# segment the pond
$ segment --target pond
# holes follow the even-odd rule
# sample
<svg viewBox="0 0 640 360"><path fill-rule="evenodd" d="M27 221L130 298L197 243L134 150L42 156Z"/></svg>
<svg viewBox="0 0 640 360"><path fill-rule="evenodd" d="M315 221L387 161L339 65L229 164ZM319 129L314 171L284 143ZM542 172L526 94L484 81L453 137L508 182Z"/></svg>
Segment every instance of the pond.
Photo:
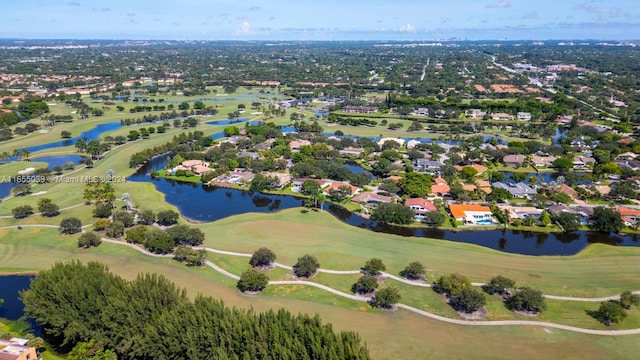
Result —
<svg viewBox="0 0 640 360"><path fill-rule="evenodd" d="M640 237L636 235L624 236L592 232L554 233L537 233L521 231L501 230L453 231L426 228L405 227L380 224L371 220L367 220L339 206L331 204L325 204L324 208L338 219L353 226L377 232L407 236L432 238L474 244L506 252L529 255L571 255L577 253L590 243L603 243L621 246L640 246ZM240 190L210 187L199 184L185 183L164 179L153 179L147 174L152 170L162 169L169 158L165 155L155 158L127 180L139 182L151 182L157 190L163 193L167 202L177 207L182 215L194 221L210 222L230 216L252 212L270 212L302 206L303 199L288 195L275 195L255 193Z"/></svg>
<svg viewBox="0 0 640 360"><path fill-rule="evenodd" d="M48 164L48 168L52 169L56 166L62 167L66 162L71 161L76 165L81 163L87 158L80 155L58 155L54 156L47 156L35 158L32 158L31 161L36 162L45 162ZM0 199L10 195L12 189L15 185L15 183L9 182L0 182ZM26 168L30 166L29 162L24 162ZM18 174L2 174L10 176Z"/></svg>
<svg viewBox="0 0 640 360"><path fill-rule="evenodd" d="M34 275L0 275L0 298L4 299L4 303L0 307L0 318L16 321L23 317L24 313L24 305L19 298L19 292L28 289L31 281L34 277ZM34 330L34 334L37 336L43 336L43 329L33 321L28 321Z"/></svg>
<svg viewBox="0 0 640 360"><path fill-rule="evenodd" d="M89 141L99 139L102 134L120 128L120 122L110 122L108 123L100 124L93 128L89 130L83 132L79 135L71 138L49 143L31 146L24 148L31 153L38 151L60 147L73 146L77 140L85 138L89 140ZM10 160L14 160L13 158Z"/></svg>

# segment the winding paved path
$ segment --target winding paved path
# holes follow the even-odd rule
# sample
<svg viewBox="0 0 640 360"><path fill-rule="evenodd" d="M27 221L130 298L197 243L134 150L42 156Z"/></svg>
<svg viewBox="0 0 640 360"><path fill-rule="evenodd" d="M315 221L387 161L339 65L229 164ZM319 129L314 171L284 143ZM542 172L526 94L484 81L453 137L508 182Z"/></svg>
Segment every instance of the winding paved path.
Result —
<svg viewBox="0 0 640 360"><path fill-rule="evenodd" d="M399 302L396 306L419 315L440 321L458 325L475 326L538 326L594 335L612 336L640 334L640 328L621 330L596 330L540 321L518 320L483 321L454 319L431 313ZM351 300L366 302L370 301L371 297L350 294L337 290L325 285L309 281L299 280L269 281L269 285L298 285L311 286ZM156 254L148 251L134 244L107 238L102 238L103 242L126 246L149 256L167 258L173 256L170 254ZM560 300L587 301L602 301L619 298L619 295L600 298L576 298L545 295L546 297ZM206 259L205 265L234 280L239 280L239 276L229 272ZM401 278L391 274L383 273L385 276L401 282L430 288L430 284L416 282ZM243 253L238 253L202 247L195 248L222 254L247 257L252 255ZM323 272L342 274L353 274L361 272L357 270L339 271L326 270ZM25 227L37 227L58 228L54 225L36 225L21 225ZM15 228L19 225L0 227L0 229L9 228ZM482 284L474 283L475 287ZM634 293L640 293L640 291L634 291ZM85 225L84 228L92 225Z"/></svg>

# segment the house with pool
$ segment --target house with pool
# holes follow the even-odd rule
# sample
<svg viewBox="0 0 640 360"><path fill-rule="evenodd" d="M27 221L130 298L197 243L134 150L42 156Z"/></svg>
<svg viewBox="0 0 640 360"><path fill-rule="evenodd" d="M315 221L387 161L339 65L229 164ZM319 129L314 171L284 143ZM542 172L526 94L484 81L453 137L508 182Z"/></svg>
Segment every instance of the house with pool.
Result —
<svg viewBox="0 0 640 360"><path fill-rule="evenodd" d="M488 206L486 206L475 204L449 204L449 210L453 218L457 221L465 225L488 225L497 223L497 221L493 218L491 210Z"/></svg>

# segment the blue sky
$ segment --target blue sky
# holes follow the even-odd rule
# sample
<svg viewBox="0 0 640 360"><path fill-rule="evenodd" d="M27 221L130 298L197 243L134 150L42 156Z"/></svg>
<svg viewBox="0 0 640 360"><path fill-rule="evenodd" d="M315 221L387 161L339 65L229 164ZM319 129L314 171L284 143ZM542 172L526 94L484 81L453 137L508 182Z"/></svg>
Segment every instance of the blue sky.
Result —
<svg viewBox="0 0 640 360"><path fill-rule="evenodd" d="M0 14L0 37L9 38L142 39L237 40L423 40L458 37L471 40L502 39L514 40L523 39L543 40L550 39L599 39L622 40L640 39L640 0L384 0L279 0L247 1L193 0L62 0L10 0L3 4Z"/></svg>

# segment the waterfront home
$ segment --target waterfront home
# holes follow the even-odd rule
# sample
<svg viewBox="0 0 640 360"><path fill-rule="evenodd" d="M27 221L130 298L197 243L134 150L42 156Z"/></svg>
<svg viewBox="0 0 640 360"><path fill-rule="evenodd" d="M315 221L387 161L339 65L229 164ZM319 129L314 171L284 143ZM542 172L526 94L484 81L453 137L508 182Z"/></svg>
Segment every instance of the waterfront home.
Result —
<svg viewBox="0 0 640 360"><path fill-rule="evenodd" d="M400 138L381 138L377 143L378 145L382 147L386 141L393 141L400 145L398 146L402 146L405 144L405 140Z"/></svg>
<svg viewBox="0 0 640 360"><path fill-rule="evenodd" d="M532 117L531 113L527 112L518 112L516 115L517 119L519 120L528 121L532 119Z"/></svg>
<svg viewBox="0 0 640 360"><path fill-rule="evenodd" d="M547 208L548 211L558 216L564 213L569 213L577 215L581 224L583 225L587 225L591 223L591 218L594 212L593 207L579 206L569 206L562 204L555 204L557 205L552 205Z"/></svg>
<svg viewBox="0 0 640 360"><path fill-rule="evenodd" d="M583 156L579 156L573 159L573 169L576 170L581 170L588 169L596 163L596 162L595 158L591 157Z"/></svg>
<svg viewBox="0 0 640 360"><path fill-rule="evenodd" d="M481 119L487 114L486 112L481 110L482 109L470 109L465 112L465 116L468 118L475 119Z"/></svg>
<svg viewBox="0 0 640 360"><path fill-rule="evenodd" d="M548 167L552 165L553 163L557 158L558 157L552 156L541 156L533 155L531 158L531 164L532 164L537 167Z"/></svg>
<svg viewBox="0 0 640 360"><path fill-rule="evenodd" d="M492 113L491 115L491 119L494 120L507 120L505 121L513 120L514 118L514 116L510 114L504 113Z"/></svg>
<svg viewBox="0 0 640 360"><path fill-rule="evenodd" d="M578 192L569 186L563 183L560 183L560 184L556 186L555 191L560 193L564 193L568 195L572 200L574 200L579 196Z"/></svg>
<svg viewBox="0 0 640 360"><path fill-rule="evenodd" d="M501 188L505 190L510 193L513 197L517 198L521 198L530 199L537 194L537 191L526 184L522 182L516 183L512 183L494 182L492 185L494 189Z"/></svg>
<svg viewBox="0 0 640 360"><path fill-rule="evenodd" d="M350 194L347 195L352 196L356 194L356 193L361 189L347 182L332 181L332 182L328 184L328 186L323 187L323 193L326 195L330 195L330 191L333 190L338 190L342 187L346 187L350 189Z"/></svg>
<svg viewBox="0 0 640 360"><path fill-rule="evenodd" d="M529 217L533 217L534 218L539 219L543 211L544 210L533 207L519 206L513 206L506 204L497 204L498 208L504 211L507 211L510 220L521 219L523 220Z"/></svg>
<svg viewBox="0 0 640 360"><path fill-rule="evenodd" d="M640 223L640 210L624 206L621 206L616 209L620 213L623 223L627 226L635 226Z"/></svg>
<svg viewBox="0 0 640 360"><path fill-rule="evenodd" d="M519 167L523 165L525 160L525 155L519 154L510 154L503 157L503 163L508 166L517 167Z"/></svg>
<svg viewBox="0 0 640 360"><path fill-rule="evenodd" d="M343 156L349 156L351 155L356 157L360 157L365 151L365 149L361 147L354 147L348 146L350 147L346 147L341 150L339 150L339 154Z"/></svg>
<svg viewBox="0 0 640 360"><path fill-rule="evenodd" d="M487 206L472 204L449 204L449 210L452 216L455 220L467 225L474 225L491 224L496 223L492 216L491 209Z"/></svg>
<svg viewBox="0 0 640 360"><path fill-rule="evenodd" d="M437 209L435 205L431 202L423 198L409 198L405 200L404 206L408 207L417 215L423 215L429 212L436 211Z"/></svg>
<svg viewBox="0 0 640 360"><path fill-rule="evenodd" d="M391 203L393 200L393 198L386 196L380 195L376 193L370 192L364 192L352 198L351 202L357 203L369 208L375 208L381 203Z"/></svg>
<svg viewBox="0 0 640 360"><path fill-rule="evenodd" d="M287 172L288 173L270 172L263 172L262 174L265 176L272 177L278 179L278 183L272 186L271 189L280 189L284 187L286 185L292 180L292 176Z"/></svg>
<svg viewBox="0 0 640 360"><path fill-rule="evenodd" d="M347 105L342 108L342 110L346 112L365 113L373 113L378 112L378 108L377 107L365 106L359 106Z"/></svg>

